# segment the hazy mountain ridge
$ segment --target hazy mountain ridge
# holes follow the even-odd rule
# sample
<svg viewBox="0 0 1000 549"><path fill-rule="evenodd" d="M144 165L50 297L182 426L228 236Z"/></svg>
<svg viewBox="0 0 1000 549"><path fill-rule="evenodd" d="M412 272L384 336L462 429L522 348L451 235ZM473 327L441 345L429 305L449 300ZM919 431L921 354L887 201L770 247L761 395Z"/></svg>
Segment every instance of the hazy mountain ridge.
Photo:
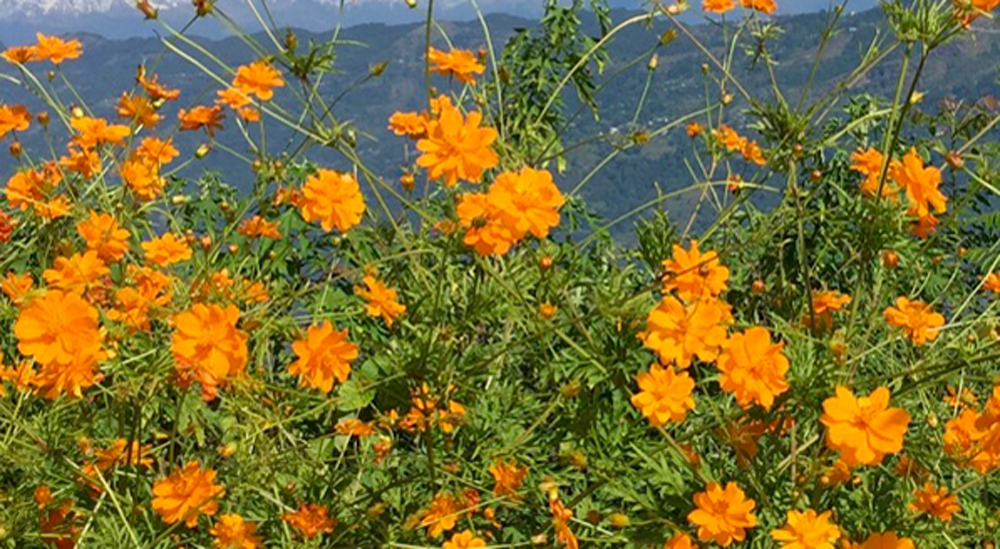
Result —
<svg viewBox="0 0 1000 549"><path fill-rule="evenodd" d="M353 122L359 132L359 156L389 181L394 181L408 161L404 154L405 141L385 129L388 117L396 110L416 110L425 106L421 57L424 28L422 24L393 25L371 24L347 28L341 38L378 47L345 46L338 50L334 75L326 79L321 93L333 98L364 77L372 66L385 60L389 64L383 76L348 93L333 111L339 120ZM689 155L690 141L681 129L621 153L591 180L584 193L592 207L612 218L656 196L656 186L668 191L692 184L682 160ZM64 72L96 114L114 119L114 104L123 91L132 89L136 65L154 60L164 48L157 38L134 38L123 41L85 35L85 57L64 65ZM619 135L627 131L647 74L643 61L612 79L597 98L603 116L599 122L585 115L565 130L567 146L598 134L604 137L574 150L568 157L569 171L560 178L563 185L571 187L613 150ZM950 95L971 100L997 91L995 59L1000 59L1000 36L982 33L974 39L964 39L939 51L928 65L922 90L928 93L921 108L933 109L937 99ZM659 50L660 61L640 120L650 129L703 107L701 53L687 40L679 39ZM818 13L780 18L785 32L773 46L780 80L788 97L798 97L815 55L815 40L826 18ZM854 68L883 18L874 11L848 17L829 45L817 81L818 90L827 89ZM179 103L168 108L161 133L169 134L176 125L175 109L213 101L217 84L179 57L168 55L156 69L162 80L185 91ZM617 36L610 48L612 62L606 76L655 45L668 24L661 21L649 28L634 25ZM185 175L193 176L205 168L219 170L229 182L245 188L252 176L245 166L217 149ZM868 75L858 88L888 98L898 71L898 59L892 58ZM443 22L455 45L477 49L484 44L479 22ZM248 61L248 50L238 38L202 41L215 55L232 65ZM519 28L530 28L534 21L507 15L488 16L494 43L502 44ZM741 57L733 72L751 89L768 90L765 69ZM293 133L280 125L268 130L269 148L273 153L296 141ZM37 110L38 100L12 88L9 83L0 83L0 96L7 102L22 102ZM312 150L311 159L338 169L351 168L329 150ZM183 153L190 154L205 138L200 134L177 134L177 142ZM710 47L721 48L719 32L708 26L692 28ZM245 149L229 119L220 139L231 148ZM23 137L29 150L45 150L44 141L37 129ZM729 123L742 128L739 102L729 110ZM298 30L300 44L330 36ZM683 211L693 198L682 197L669 206ZM294 108L289 94L279 94L275 100ZM624 19L633 13L615 12L615 21ZM448 90L448 80L436 79L442 90ZM10 165L0 165L0 181ZM583 31L597 32L590 22ZM63 98L71 97L68 90L59 91Z"/></svg>

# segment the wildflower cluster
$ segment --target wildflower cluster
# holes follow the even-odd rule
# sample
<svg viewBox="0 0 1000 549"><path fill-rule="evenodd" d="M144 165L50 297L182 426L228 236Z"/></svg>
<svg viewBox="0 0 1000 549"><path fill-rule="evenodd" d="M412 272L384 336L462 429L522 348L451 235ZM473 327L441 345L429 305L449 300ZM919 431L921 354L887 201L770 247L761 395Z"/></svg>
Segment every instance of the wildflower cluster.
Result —
<svg viewBox="0 0 1000 549"><path fill-rule="evenodd" d="M923 58L992 15L996 1L894 3L885 9L902 63L897 98L860 98L841 109L841 96L888 53L876 52L822 100L806 88L798 108L781 94L772 42L777 4L770 0L704 0L700 8L724 29L724 49L691 31L680 16L688 3L660 4L614 28L601 1L593 2L602 37L576 36L580 4L547 3L541 38L519 31L501 52L487 32L480 52L459 47L429 8L417 108L378 118L379 136L357 130L320 85L339 74L341 39L300 45L294 33L240 34L252 55L232 68L139 1L139 11L166 32L165 47L211 77L207 97L141 65L131 86L100 106L82 105L61 67L84 55L81 41L43 35L2 52L4 84L26 87L26 105L0 101L0 134L13 155L0 206L0 321L10 329L0 340L0 547L442 547L772 547L788 549L898 549L989 546L997 542L1000 456L1000 381L994 377L1000 342L1000 243L994 211L996 114L912 113ZM576 119L562 94L571 86L596 115L605 48L626 27L673 25L649 36L657 56L681 32L705 58L706 106L687 117L657 117L660 129L619 141L610 130L593 140L613 150L574 186L573 147L561 144ZM659 143L683 159L694 182L606 223L582 199L591 175L631 148ZM398 187L365 162L365 139L395 137L406 161ZM223 181L239 174L200 174L196 161L221 153L246 162L248 184L237 190ZM776 97L758 102L741 79L768 78ZM219 5L198 0L194 14L234 24ZM610 238L612 227L638 216L627 246ZM646 84L630 127L649 109ZM683 194L685 207L646 213ZM820 47L837 35L838 11ZM356 86L384 77L381 65ZM645 64L652 83L658 58ZM28 151L41 137L49 150Z"/></svg>

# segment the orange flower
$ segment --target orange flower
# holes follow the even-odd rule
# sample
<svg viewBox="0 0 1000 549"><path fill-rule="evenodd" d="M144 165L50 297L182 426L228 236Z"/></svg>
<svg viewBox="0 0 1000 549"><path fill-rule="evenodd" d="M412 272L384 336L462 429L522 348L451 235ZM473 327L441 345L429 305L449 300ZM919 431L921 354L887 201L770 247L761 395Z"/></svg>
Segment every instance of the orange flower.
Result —
<svg viewBox="0 0 1000 549"><path fill-rule="evenodd" d="M978 400L975 393L966 387L961 388L961 391L952 386L947 386L947 395L942 399L950 408L958 408L967 405L973 406L977 404Z"/></svg>
<svg viewBox="0 0 1000 549"><path fill-rule="evenodd" d="M191 259L192 255L192 250L183 238L178 238L170 232L160 237L141 244L147 262L162 267Z"/></svg>
<svg viewBox="0 0 1000 549"><path fill-rule="evenodd" d="M919 218L911 224L911 233L915 236L921 239L927 239L935 230L940 221L939 219L930 214L919 216ZM908 213L913 214L916 210L913 208L909 208Z"/></svg>
<svg viewBox="0 0 1000 549"><path fill-rule="evenodd" d="M48 287L69 292L83 293L94 286L104 277L108 275L110 271L95 251L90 250L82 255L77 253L68 258L64 257L56 258L52 268L44 271L43 276Z"/></svg>
<svg viewBox="0 0 1000 549"><path fill-rule="evenodd" d="M1000 273L996 272L990 272L985 278L982 283L982 287L995 293L1000 294Z"/></svg>
<svg viewBox="0 0 1000 549"><path fill-rule="evenodd" d="M421 510L418 514L420 518L419 526L427 528L427 535L434 538L440 537L446 531L453 530L462 512L462 507L458 499L452 495L445 492L440 492L434 496L428 508Z"/></svg>
<svg viewBox="0 0 1000 549"><path fill-rule="evenodd" d="M692 121L687 124L686 129L686 133L689 137L694 138L698 137L702 134L704 130L701 124L697 122Z"/></svg>
<svg viewBox="0 0 1000 549"><path fill-rule="evenodd" d="M140 66L136 79L139 84L154 101L167 101L179 99L180 91L175 89L171 89L159 83L158 78L158 74L149 79L146 78L145 66Z"/></svg>
<svg viewBox="0 0 1000 549"><path fill-rule="evenodd" d="M110 125L106 120L99 118L82 117L70 119L70 124L77 134L72 141L83 149L89 150L101 145L113 145L120 146L124 144L124 139L131 135L132 131L127 126L121 125Z"/></svg>
<svg viewBox="0 0 1000 549"><path fill-rule="evenodd" d="M495 460L488 470L494 479L493 494L498 497L508 497L515 500L519 500L520 496L518 492L524 479L528 472L528 467L519 467L515 461L506 462L499 460Z"/></svg>
<svg viewBox="0 0 1000 549"><path fill-rule="evenodd" d="M986 435L980 427L983 417L976 409L964 409L958 416L951 419L947 422L944 437L944 443L945 451L953 457L961 459L981 473L985 473L994 466L995 462L989 454L984 452L980 442Z"/></svg>
<svg viewBox="0 0 1000 549"><path fill-rule="evenodd" d="M578 549L579 545L578 541L575 535L569 527L569 521L573 515L573 511L565 507L558 498L552 498L549 503L557 542L561 543L569 549Z"/></svg>
<svg viewBox="0 0 1000 549"><path fill-rule="evenodd" d="M499 175L491 186L488 195L490 206L496 210L498 218L517 240L529 232L537 238L546 238L550 229L558 225L560 217L558 210L564 203L564 198L553 180L551 173L546 170L536 170L528 166L517 172L506 172Z"/></svg>
<svg viewBox="0 0 1000 549"><path fill-rule="evenodd" d="M478 112L471 112L464 120L461 112L453 106L445 105L437 119L429 120L427 124L427 136L417 141L417 148L423 153L416 161L418 166L427 168L431 180L443 178L445 186L452 187L460 180L477 183L481 180L483 170L495 167L499 161L498 156L489 148L498 136L496 130L488 127L479 128L483 116Z"/></svg>
<svg viewBox="0 0 1000 549"><path fill-rule="evenodd" d="M182 384L195 380L202 384L202 396L207 402L216 398L218 386L229 379L243 374L247 360L247 335L236 326L240 313L236 306L230 305L224 309L217 305L195 304L189 311L176 315L171 319L175 328L172 340L172 350L178 370L184 377Z"/></svg>
<svg viewBox="0 0 1000 549"><path fill-rule="evenodd" d="M134 124L141 125L148 129L154 128L162 121L162 117L157 112L151 101L146 97L134 94L129 94L123 93L121 96L117 105L117 113L120 118L127 119Z"/></svg>
<svg viewBox="0 0 1000 549"><path fill-rule="evenodd" d="M948 493L947 489L943 487L936 489L929 482L924 485L923 489L915 490L913 494L917 500L909 505L911 509L918 512L924 512L945 522L950 522L955 513L961 512L961 507L958 503L958 496Z"/></svg>
<svg viewBox="0 0 1000 549"><path fill-rule="evenodd" d="M351 370L350 364L358 357L358 347L347 340L348 330L336 330L330 321L324 321L321 325L309 327L305 338L293 343L292 348L299 359L289 367L289 374L300 375L300 385L318 389L328 394L332 388L334 377L342 384L347 380Z"/></svg>
<svg viewBox="0 0 1000 549"><path fill-rule="evenodd" d="M680 245L673 245L673 259L663 261L663 266L668 273L664 278L663 291L677 290L679 296L685 300L693 300L703 296L717 296L725 290L729 275L729 270L719 262L718 255L715 251L708 251L702 254L696 240L690 240L690 251L686 251Z"/></svg>
<svg viewBox="0 0 1000 549"><path fill-rule="evenodd" d="M813 510L809 509L803 512L792 510L788 511L786 524L784 528L774 530L771 534L772 538L781 543L782 549L834 549L834 544L840 537L840 532L837 526L829 521L830 511L818 514Z"/></svg>
<svg viewBox="0 0 1000 549"><path fill-rule="evenodd" d="M71 40L67 41L57 37L51 36L47 36L39 32L36 35L37 43L33 48L33 56L34 60L48 60L57 66L66 60L78 59L82 54L82 46L80 42L76 40Z"/></svg>
<svg viewBox="0 0 1000 549"><path fill-rule="evenodd" d="M183 521L190 528L196 527L199 514L214 515L219 509L218 499L226 493L223 487L214 483L216 472L211 469L202 469L199 461L189 461L183 469L177 469L168 476L154 483L152 507L169 525Z"/></svg>
<svg viewBox="0 0 1000 549"><path fill-rule="evenodd" d="M860 549L916 549L913 541L908 538L900 538L893 532L879 533L871 534L865 542L861 544Z"/></svg>
<svg viewBox="0 0 1000 549"><path fill-rule="evenodd" d="M256 215L241 222L238 231L242 234L250 238L262 237L266 238L275 239L281 238L281 234L276 223L268 221L259 215Z"/></svg>
<svg viewBox="0 0 1000 549"><path fill-rule="evenodd" d="M161 307L167 305L173 297L170 289L171 279L160 272L147 267L140 268L129 264L127 272L129 278L136 287L124 287L117 290L116 295L117 308L109 310L107 314L110 319L115 321L124 322L130 330L148 330L150 326L149 312L154 307Z"/></svg>
<svg viewBox="0 0 1000 549"><path fill-rule="evenodd" d="M453 535L451 539L443 544L442 549L462 549L485 548L486 546L485 540L475 536L473 532L469 530L464 531Z"/></svg>
<svg viewBox="0 0 1000 549"><path fill-rule="evenodd" d="M356 418L342 418L337 424L334 429L337 434L357 437L362 438L372 436L375 432L374 425L370 422L364 422Z"/></svg>
<svg viewBox="0 0 1000 549"><path fill-rule="evenodd" d="M30 128L31 115L23 105L0 105L0 139L4 138L7 134L13 131L25 131Z"/></svg>
<svg viewBox="0 0 1000 549"><path fill-rule="evenodd" d="M35 60L35 48L26 46L16 46L5 49L0 55L2 57L8 62L12 64L26 64Z"/></svg>
<svg viewBox="0 0 1000 549"><path fill-rule="evenodd" d="M820 479L821 483L825 486L837 486L851 479L853 475L852 467L840 458L835 463L824 472Z"/></svg>
<svg viewBox="0 0 1000 549"><path fill-rule="evenodd" d="M464 193L459 198L456 208L460 226L466 229L462 242L483 256L506 254L517 240L512 232L500 219L500 212L490 203L487 193Z"/></svg>
<svg viewBox="0 0 1000 549"><path fill-rule="evenodd" d="M325 169L321 169L308 178L302 190L301 216L308 222L319 221L323 229L329 233L335 226L342 234L360 222L365 211L365 202L357 181L353 175Z"/></svg>
<svg viewBox="0 0 1000 549"><path fill-rule="evenodd" d="M273 96L273 88L286 85L280 73L265 61L256 61L238 68L232 85L246 95L255 95L262 101L270 101Z"/></svg>
<svg viewBox="0 0 1000 549"><path fill-rule="evenodd" d="M638 335L646 347L656 352L662 364L675 364L679 368L687 368L695 357L703 361L710 362L716 360L726 340L726 326L733 321L729 306L720 300L710 298L701 300L685 305L673 296L666 295L648 317L646 330Z"/></svg>
<svg viewBox="0 0 1000 549"><path fill-rule="evenodd" d="M849 169L860 173L866 177L862 180L861 191L867 196L874 196L878 191L884 157L881 152L873 148L853 152L851 158L853 163ZM898 190L890 178L882 184L881 197L890 197L893 201ZM890 170L895 169L899 161L892 160L890 166Z"/></svg>
<svg viewBox="0 0 1000 549"><path fill-rule="evenodd" d="M19 341L18 349L22 354L34 357L37 362L44 365L55 363L65 365L73 364L83 356L97 355L100 349L102 338L98 330L98 311L75 293L50 290L42 296L34 299L22 309L13 330Z"/></svg>
<svg viewBox="0 0 1000 549"><path fill-rule="evenodd" d="M643 416L647 417L653 426L661 426L669 422L680 422L684 420L688 411L694 409L695 403L691 395L694 385L693 379L684 371L676 372L670 367L663 368L658 365L653 364L648 372L638 374L637 379L640 391L631 397L632 404L640 410Z"/></svg>
<svg viewBox="0 0 1000 549"><path fill-rule="evenodd" d="M388 287L381 281L370 275L366 275L363 280L366 288L355 286L354 290L356 294L367 301L366 310L369 316L382 318L388 327L392 326L395 320L403 315L407 310L406 306L398 302L397 290Z"/></svg>
<svg viewBox="0 0 1000 549"><path fill-rule="evenodd" d="M747 141L739 151L746 161L751 162L757 165L762 166L766 164L766 160L763 155L763 151L756 141Z"/></svg>
<svg viewBox="0 0 1000 549"><path fill-rule="evenodd" d="M428 52L428 59L431 65L429 71L446 76L453 76L461 82L467 84L475 83L475 74L483 74L485 66L480 64L473 53L469 50L453 49L446 53L431 47Z"/></svg>
<svg viewBox="0 0 1000 549"><path fill-rule="evenodd" d="M748 141L745 137L741 136L733 129L729 126L724 124L720 124L717 129L712 132L717 141L729 152L740 151L746 146ZM730 5L725 10L733 9L732 0L723 0Z"/></svg>
<svg viewBox="0 0 1000 549"><path fill-rule="evenodd" d="M38 215L44 219L51 220L68 215L70 210L71 205L66 197L62 196L58 196L48 201L34 206L35 210Z"/></svg>
<svg viewBox="0 0 1000 549"><path fill-rule="evenodd" d="M720 14L724 13L735 8L733 0L703 0L702 7L704 12Z"/></svg>
<svg viewBox="0 0 1000 549"><path fill-rule="evenodd" d="M251 104L252 100L245 92L235 88L228 88L221 90L217 90L216 105L225 105L234 110L243 108Z"/></svg>
<svg viewBox="0 0 1000 549"><path fill-rule="evenodd" d="M856 398L849 389L839 385L836 389L836 396L826 399L823 403L824 413L820 422L827 427L826 445L831 449L840 452L843 460L849 465L880 463L885 455L901 451L910 416L908 412L901 408L889 408L890 393L886 387L879 387L866 397Z"/></svg>
<svg viewBox="0 0 1000 549"><path fill-rule="evenodd" d="M76 230L87 243L87 249L95 252L102 261L117 261L123 257L128 250L128 244L129 232L119 226L117 221L111 215L90 210L90 217L76 224Z"/></svg>
<svg viewBox="0 0 1000 549"><path fill-rule="evenodd" d="M389 127L397 136L407 136L414 139L418 139L422 138L426 135L427 125L427 118L423 115L413 112L396 112L389 118Z"/></svg>
<svg viewBox="0 0 1000 549"><path fill-rule="evenodd" d="M18 306L22 305L27 297L33 286L33 281L31 273L27 272L20 274L11 271L6 274L4 278L0 281L0 288L7 297Z"/></svg>
<svg viewBox="0 0 1000 549"><path fill-rule="evenodd" d="M807 327L811 327L813 317L817 325L816 329L824 329L828 330L832 328L832 312L841 310L843 306L851 302L851 296L828 290L819 292L815 291L812 294L812 307L813 311L811 316L808 314L804 316L803 322Z"/></svg>
<svg viewBox="0 0 1000 549"><path fill-rule="evenodd" d="M753 499L746 499L743 491L733 482L728 483L724 490L715 481L707 484L706 491L695 494L694 501L697 508L688 515L688 520L698 527L698 538L702 541L711 541L726 548L735 541L742 542L746 536L746 529L754 527L757 523L757 517L752 513L755 503Z"/></svg>
<svg viewBox="0 0 1000 549"><path fill-rule="evenodd" d="M215 135L215 131L223 129L222 122L225 118L220 106L216 105L211 107L205 106L196 106L189 110L184 109L180 109L178 113L181 131L196 131L203 128L210 138Z"/></svg>
<svg viewBox="0 0 1000 549"><path fill-rule="evenodd" d="M742 333L734 334L726 343L717 364L721 373L720 384L723 389L734 393L738 403L745 409L752 403L756 403L768 410L773 405L775 397L788 390L789 385L785 377L790 365L783 352L783 342L772 344L770 331L762 327L753 327Z"/></svg>
<svg viewBox="0 0 1000 549"><path fill-rule="evenodd" d="M678 533L665 542L663 549L697 549L689 535L684 533Z"/></svg>
<svg viewBox="0 0 1000 549"><path fill-rule="evenodd" d="M144 159L129 159L121 165L121 176L123 180L137 197L144 201L153 200L162 192L166 182L160 175L158 165L149 162Z"/></svg>
<svg viewBox="0 0 1000 549"><path fill-rule="evenodd" d="M168 139L164 140L157 137L147 137L142 140L140 145L135 152L136 157L141 160L150 165L162 166L169 163L179 156L179 152L173 145L172 139Z"/></svg>
<svg viewBox="0 0 1000 549"><path fill-rule="evenodd" d="M926 342L935 340L939 333L939 329L945 322L944 316L932 311L931 306L921 301L911 301L905 297L899 297L896 301L896 307L888 307L884 312L885 319L889 325L903 328L905 333L915 346L923 346Z"/></svg>
<svg viewBox="0 0 1000 549"><path fill-rule="evenodd" d="M255 535L257 527L255 523L246 521L239 514L226 514L220 516L218 520L208 532L214 537L213 547L220 549L256 549L263 546L263 542L259 536Z"/></svg>
<svg viewBox="0 0 1000 549"><path fill-rule="evenodd" d="M299 508L296 512L283 514L281 518L290 525L301 533L305 538L310 539L315 538L324 533L332 533L337 523L337 519L328 516L329 511L326 505L313 503L307 504L300 501Z"/></svg>
<svg viewBox="0 0 1000 549"><path fill-rule="evenodd" d="M32 381L36 387L35 392L49 399L54 400L64 394L69 398L82 398L82 392L100 381L101 377L97 367L97 360L104 357L99 353L97 354L82 354L74 355L70 361L65 363L53 362L42 365L40 370Z"/></svg>
<svg viewBox="0 0 1000 549"><path fill-rule="evenodd" d="M954 0L956 16L960 19L961 24L966 28L981 15L987 15L993 10L1000 6L1000 0Z"/></svg>
<svg viewBox="0 0 1000 549"><path fill-rule="evenodd" d="M918 217L928 216L932 207L938 213L945 213L947 198L940 192L941 173L939 169L933 166L925 167L922 159L917 153L915 148L911 148L900 163L893 166L889 174L895 182L905 189L908 200L915 209L914 214Z"/></svg>
<svg viewBox="0 0 1000 549"><path fill-rule="evenodd" d="M76 146L70 146L68 155L60 158L59 163L66 170L77 173L85 179L89 179L101 170L101 164L100 159L96 151L84 149Z"/></svg>
<svg viewBox="0 0 1000 549"><path fill-rule="evenodd" d="M117 438L108 448L104 449L99 448L95 450L97 460L95 465L97 469L103 472L108 470L120 464L131 464L149 468L153 465L153 459L150 454L152 446L143 444L138 441L132 441L131 447L126 439L122 438Z"/></svg>
<svg viewBox="0 0 1000 549"><path fill-rule="evenodd" d="M775 0L741 0L741 4L743 8L760 11L769 15L773 15L776 13L777 7Z"/></svg>

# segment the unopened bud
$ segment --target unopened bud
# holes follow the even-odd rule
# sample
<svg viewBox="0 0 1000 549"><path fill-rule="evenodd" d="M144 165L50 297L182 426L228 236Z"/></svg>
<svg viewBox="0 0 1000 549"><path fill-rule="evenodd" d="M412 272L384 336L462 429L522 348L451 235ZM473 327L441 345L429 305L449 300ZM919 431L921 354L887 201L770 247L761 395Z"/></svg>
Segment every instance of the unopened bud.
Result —
<svg viewBox="0 0 1000 549"><path fill-rule="evenodd" d="M17 141L13 141L9 146L9 151L11 155L16 158L21 156L23 149L22 145Z"/></svg>
<svg viewBox="0 0 1000 549"><path fill-rule="evenodd" d="M85 114L82 108L78 106L73 106L70 110L71 117L76 119L83 118Z"/></svg>
<svg viewBox="0 0 1000 549"><path fill-rule="evenodd" d="M630 520L628 516L624 514L620 513L612 513L608 518L611 526L617 528L624 528L630 525Z"/></svg>
<svg viewBox="0 0 1000 549"><path fill-rule="evenodd" d="M400 177L400 182L406 191L412 193L415 187L415 178L413 174L406 173Z"/></svg>
<svg viewBox="0 0 1000 549"><path fill-rule="evenodd" d="M208 155L212 148L210 144L203 144L197 148L195 152L195 158L201 159Z"/></svg>
<svg viewBox="0 0 1000 549"><path fill-rule="evenodd" d="M149 0L136 0L136 6L139 11L142 12L146 19L156 19L158 15L158 11L149 3Z"/></svg>
<svg viewBox="0 0 1000 549"><path fill-rule="evenodd" d="M195 7L196 13L198 17L202 17L206 16L210 14L213 8L213 2L210 0L193 0L193 6Z"/></svg>
<svg viewBox="0 0 1000 549"><path fill-rule="evenodd" d="M884 267L888 269L894 269L898 266L899 260L899 256L894 252L890 250L882 251L881 257L882 261Z"/></svg>
<svg viewBox="0 0 1000 549"><path fill-rule="evenodd" d="M955 151L950 151L946 156L946 161L949 166L953 169L958 170L964 168L965 164L964 160L961 155L961 154Z"/></svg>
<svg viewBox="0 0 1000 549"><path fill-rule="evenodd" d="M382 61L372 66L369 70L369 74L374 77L379 76L383 74L387 67L387 61Z"/></svg>
<svg viewBox="0 0 1000 549"><path fill-rule="evenodd" d="M38 113L37 118L38 123L43 126L47 126L50 121L50 116L48 112L43 111L43 112Z"/></svg>
<svg viewBox="0 0 1000 549"><path fill-rule="evenodd" d="M650 58L647 65L647 69L650 71L655 71L657 67L658 63L658 55L654 53Z"/></svg>

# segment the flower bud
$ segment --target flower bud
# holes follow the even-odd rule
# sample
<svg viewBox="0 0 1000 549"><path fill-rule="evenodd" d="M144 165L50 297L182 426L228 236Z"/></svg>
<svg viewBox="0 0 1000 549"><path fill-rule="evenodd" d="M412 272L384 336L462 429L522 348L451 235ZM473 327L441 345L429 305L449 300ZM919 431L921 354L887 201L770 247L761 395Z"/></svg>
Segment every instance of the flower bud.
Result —
<svg viewBox="0 0 1000 549"><path fill-rule="evenodd" d="M608 518L611 526L617 528L624 528L630 525L630 520L628 516L624 514L620 513L612 513Z"/></svg>
<svg viewBox="0 0 1000 549"><path fill-rule="evenodd" d="M415 187L415 178L413 174L408 173L402 175L399 180L404 189L408 192L412 193Z"/></svg>
<svg viewBox="0 0 1000 549"><path fill-rule="evenodd" d="M211 145L207 144L203 144L196 149L195 156L196 158L201 159L205 157L211 150Z"/></svg>
<svg viewBox="0 0 1000 549"><path fill-rule="evenodd" d="M647 64L647 69L650 71L655 71L657 67L658 63L658 55L654 53L650 58Z"/></svg>
<svg viewBox="0 0 1000 549"><path fill-rule="evenodd" d="M152 6L148 0L136 0L136 8L144 15L147 20L157 19L158 14L158 10Z"/></svg>
<svg viewBox="0 0 1000 549"><path fill-rule="evenodd" d="M894 252L890 250L884 250L881 255L882 262L884 267L888 269L894 269L898 266L899 260L899 256Z"/></svg>
<svg viewBox="0 0 1000 549"><path fill-rule="evenodd" d="M9 152L11 156L16 158L20 157L23 151L23 148L19 141L15 141L10 144L9 148Z"/></svg>
<svg viewBox="0 0 1000 549"><path fill-rule="evenodd" d="M955 151L951 151L945 156L948 166L955 170L959 170L963 168L965 164L964 160L961 154Z"/></svg>

